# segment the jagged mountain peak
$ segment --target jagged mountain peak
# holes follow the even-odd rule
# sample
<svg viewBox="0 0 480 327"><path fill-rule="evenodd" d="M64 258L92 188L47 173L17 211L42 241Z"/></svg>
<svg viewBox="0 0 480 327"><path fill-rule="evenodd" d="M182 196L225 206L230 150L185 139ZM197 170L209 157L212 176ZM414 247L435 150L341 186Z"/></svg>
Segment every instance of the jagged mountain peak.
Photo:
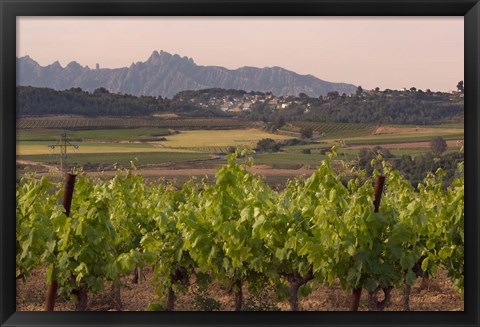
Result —
<svg viewBox="0 0 480 327"><path fill-rule="evenodd" d="M154 50L151 55L150 58L153 58L160 57L160 55L158 51L156 50ZM161 50L161 51L163 55L163 50Z"/></svg>
<svg viewBox="0 0 480 327"><path fill-rule="evenodd" d="M151 56L147 59L146 64L156 65L160 65L164 61L170 57L172 56L167 53L164 53L163 51L160 53L156 50L152 52Z"/></svg>
<svg viewBox="0 0 480 327"><path fill-rule="evenodd" d="M65 67L71 69L76 69L83 68L79 63L75 61L72 61Z"/></svg>
<svg viewBox="0 0 480 327"><path fill-rule="evenodd" d="M219 66L204 66L196 65L192 58L175 54L171 54L162 50L154 50L145 62L140 61L123 68L90 70L87 65L84 69L79 63L73 61L63 69L58 61L46 67L41 67L37 63L34 71L32 58L22 57L17 62L18 66L17 85L44 87L48 87L60 90L75 87L79 87L87 91L93 91L99 87L103 87L113 93L126 93L134 95L149 95L167 97L172 97L180 91L214 88L237 89L247 91L271 92L275 95L297 95L301 93L316 97L335 90L341 93L354 93L357 87L351 84L326 82L311 75L301 75L278 66L261 68L247 66L232 70Z"/></svg>
<svg viewBox="0 0 480 327"><path fill-rule="evenodd" d="M182 62L190 64L195 64L192 58L187 57L185 56L181 56L178 54L173 54L173 55L165 51L161 50L160 51L154 50L150 56L145 63L147 64L156 65L160 65L170 61Z"/></svg>
<svg viewBox="0 0 480 327"><path fill-rule="evenodd" d="M51 64L46 67L48 68L59 69L63 69L63 68L58 60L57 60Z"/></svg>
<svg viewBox="0 0 480 327"><path fill-rule="evenodd" d="M25 55L25 56L18 58L17 56L17 61L19 61L23 63L26 63L32 65L39 65L38 62L37 62L30 57L29 55Z"/></svg>

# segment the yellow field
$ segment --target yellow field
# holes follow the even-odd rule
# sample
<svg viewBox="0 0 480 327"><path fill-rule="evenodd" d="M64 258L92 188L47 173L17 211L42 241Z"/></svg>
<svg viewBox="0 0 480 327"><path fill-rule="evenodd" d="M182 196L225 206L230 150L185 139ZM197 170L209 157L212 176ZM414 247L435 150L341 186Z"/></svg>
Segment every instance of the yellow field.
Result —
<svg viewBox="0 0 480 327"><path fill-rule="evenodd" d="M213 147L236 146L243 146L256 145L258 141L264 138L270 138L276 140L282 140L290 138L289 136L273 134L255 129L248 129L244 130L202 130L182 131L180 134L172 135L166 137L167 141L155 142L151 143L173 148L198 147Z"/></svg>
<svg viewBox="0 0 480 327"><path fill-rule="evenodd" d="M186 149L175 149L159 147L155 147L150 145L141 144L134 146L124 146L114 143L110 144L102 143L98 144L90 143L87 145L80 144L79 149L67 148L67 153L77 153L81 154L86 153L127 153L150 152L196 152ZM16 155L31 155L50 154L59 153L58 149L53 150L48 148L46 145L26 144L17 144L16 149Z"/></svg>
<svg viewBox="0 0 480 327"><path fill-rule="evenodd" d="M272 134L255 129L249 129L245 130L203 130L183 131L179 134L167 136L167 141L143 143L121 143L115 142L109 143L79 142L79 149L68 148L67 153L125 153L148 152L196 152L195 149L185 149L188 148L195 148L237 146L255 146L258 141L264 138L271 138L277 140L281 140L289 138L288 136ZM53 150L47 147L48 142L17 142L16 151L17 155L35 155L59 153L59 148Z"/></svg>

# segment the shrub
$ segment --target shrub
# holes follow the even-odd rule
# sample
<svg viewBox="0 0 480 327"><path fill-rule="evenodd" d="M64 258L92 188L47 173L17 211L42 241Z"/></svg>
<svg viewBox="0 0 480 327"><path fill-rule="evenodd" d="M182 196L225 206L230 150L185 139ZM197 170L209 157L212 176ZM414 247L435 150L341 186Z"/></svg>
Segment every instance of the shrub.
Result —
<svg viewBox="0 0 480 327"><path fill-rule="evenodd" d="M270 138L266 138L261 140L257 143L257 145L256 150L260 152L278 152L280 149L280 145Z"/></svg>

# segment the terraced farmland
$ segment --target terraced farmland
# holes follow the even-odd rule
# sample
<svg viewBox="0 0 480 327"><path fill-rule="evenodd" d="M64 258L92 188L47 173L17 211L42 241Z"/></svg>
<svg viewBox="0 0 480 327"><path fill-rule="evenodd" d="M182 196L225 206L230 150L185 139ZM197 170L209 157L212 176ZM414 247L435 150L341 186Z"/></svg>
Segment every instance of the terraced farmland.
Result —
<svg viewBox="0 0 480 327"><path fill-rule="evenodd" d="M181 147L177 149L187 150L205 153L228 153L229 151L229 147L225 146L220 146L222 147Z"/></svg>
<svg viewBox="0 0 480 327"><path fill-rule="evenodd" d="M172 119L134 118L130 119L120 118L112 118L108 117L100 118L68 117L61 117L55 118L50 117L46 118L24 118L17 120L16 129L66 129L70 130L83 129L99 129L122 128L146 128L150 127L161 128L188 129L239 129L251 126L252 123L244 120L227 118L199 118L177 119Z"/></svg>
<svg viewBox="0 0 480 327"><path fill-rule="evenodd" d="M165 128L141 128L139 129L105 129L83 130L78 130L68 131L68 137L70 141L79 142L93 141L106 142L145 142L154 141L171 134L169 130ZM39 130L35 129L28 129L17 132L16 138L17 142L36 142L47 141L51 143L58 141L62 130L58 129L43 129Z"/></svg>
<svg viewBox="0 0 480 327"><path fill-rule="evenodd" d="M114 155L105 155L105 153L78 153L70 157L69 162L69 167L83 167L92 165L99 169L108 167L110 170L114 166L120 168L130 168L130 162L134 162L137 167L144 167L150 165L176 164L186 162L195 162L214 159L209 154L203 153L162 152L141 152L129 153L114 153ZM59 161L58 155L48 154L41 154L37 155L18 155L17 160L23 161L44 163L50 165L57 166Z"/></svg>
<svg viewBox="0 0 480 327"><path fill-rule="evenodd" d="M430 126L379 125L369 124L319 123L302 121L289 123L278 133L273 133L261 128L254 128L244 121L232 119L180 119L176 117L172 119L132 119L99 118L93 127L87 127L94 119L82 117L51 117L39 119L30 118L17 121L17 160L25 162L23 164L57 165L59 161L59 149L49 149L48 144L58 144L60 131L66 131L70 142L80 148L69 148L68 164L94 171L117 163L119 167L128 168L132 159L141 169L161 168L190 169L211 168L224 162L225 158L222 154L229 153L232 148L254 148L260 140L270 138L280 143L291 138L300 138L301 128L311 128L314 132L314 139L304 144L282 146L279 152L269 153L258 152L252 155L256 165L267 166L277 170L296 169L303 167L315 167L325 156L325 152L330 150L333 145L340 146L338 160L356 160L360 149L373 147L378 145L396 155L408 154L419 155L429 151L428 143L432 137L441 136L447 140L449 151L458 150L463 140L463 127L454 125ZM143 126L138 128L132 128L135 124ZM74 126L69 130L64 126ZM203 125L208 127L198 128Z"/></svg>
<svg viewBox="0 0 480 327"><path fill-rule="evenodd" d="M258 129L199 130L183 130L178 133L171 133L166 129L143 128L141 129L110 129L76 130L67 132L68 140L80 147L67 149L69 154L68 163L77 167L100 167L111 166L116 163L123 168L129 167L131 160L137 161L137 167L170 163L184 166L188 161L191 167L199 167L199 160L209 165L214 160L225 160L217 154L229 153L230 147L254 147L261 138L271 138L282 140L289 137L269 133ZM17 131L17 161L58 164L59 160L59 150L50 148L48 144L59 144L59 129L31 129Z"/></svg>
<svg viewBox="0 0 480 327"><path fill-rule="evenodd" d="M338 138L342 138L372 135L375 131L378 126L373 124L365 124L361 123L357 124L349 123L326 123L318 122L300 121L296 121L281 129L290 132L295 132L300 133L301 130L305 128L311 128L315 135L326 139Z"/></svg>
<svg viewBox="0 0 480 327"><path fill-rule="evenodd" d="M152 144L159 146L171 148L182 148L186 149L197 148L221 148L225 149L229 146L240 147L248 146L253 147L263 138L271 138L278 141L290 138L284 135L274 134L257 129L238 129L236 130L189 130L173 135L168 136L165 141L152 142Z"/></svg>

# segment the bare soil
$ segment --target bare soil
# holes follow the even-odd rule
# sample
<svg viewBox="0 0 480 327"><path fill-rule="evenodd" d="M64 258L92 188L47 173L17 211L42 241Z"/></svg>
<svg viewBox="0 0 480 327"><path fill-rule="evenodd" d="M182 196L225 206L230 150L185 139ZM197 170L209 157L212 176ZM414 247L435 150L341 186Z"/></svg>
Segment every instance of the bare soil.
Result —
<svg viewBox="0 0 480 327"><path fill-rule="evenodd" d="M419 150L430 149L430 141L424 142L408 142L402 143L380 144L376 144L370 145L366 144L362 145L352 145L347 147L347 149L371 149L379 145L384 149L395 150L407 149L412 150ZM448 140L446 141L448 149L458 149L462 147L463 140Z"/></svg>
<svg viewBox="0 0 480 327"><path fill-rule="evenodd" d="M379 126L373 133L373 135L383 135L406 134L422 134L434 132L438 132L438 128L418 127L397 127ZM458 129L450 128L442 129L442 132L453 133L458 132Z"/></svg>
<svg viewBox="0 0 480 327"><path fill-rule="evenodd" d="M73 118L83 119L87 117L80 115L75 115L71 114L73 115L45 115L35 116L21 117L22 120L30 121L31 120L37 120L40 118L44 119L47 118L49 119L47 120L60 121L68 119L75 119ZM36 129L39 130L44 130L42 129ZM50 130L48 129L43 129L46 130Z"/></svg>
<svg viewBox="0 0 480 327"><path fill-rule="evenodd" d="M191 166L191 164L183 164L184 168L180 163L170 167L164 165L160 165L142 168L140 168L134 172L150 178L156 177L189 176L202 176L206 175L211 176L215 175L217 168L213 165L196 168L186 168ZM315 170L310 168L304 167L297 169L276 169L266 165L255 165L255 166L245 168L249 171L258 175L265 176L286 176L291 177L303 175L310 176ZM58 171L58 168L54 166L42 163L17 159L17 167L28 168L28 170L37 172L37 175L42 176L49 175L51 170ZM117 174L116 170L107 170L103 171L87 171L88 175L93 177L102 176L113 176ZM196 166L201 166L200 163Z"/></svg>
<svg viewBox="0 0 480 327"><path fill-rule="evenodd" d="M464 311L464 303L446 275L445 271L440 270L438 276L429 280L426 288L422 288L420 278L412 288L410 299L410 311ZM145 267L139 284L132 284L132 276L122 277L121 298L123 311L146 311L149 304L159 302L152 281L153 274L151 267ZM330 287L320 285L308 296L300 300L300 311L349 311L350 293L342 290L337 283ZM16 301L17 311L43 311L46 289L44 269L34 271L27 281L17 281L17 292ZM89 294L87 311L118 311L110 292L110 284L106 282L104 291L97 295ZM208 292L204 295L219 301L221 305L220 311L232 311L234 307L234 295L215 281L209 287ZM200 311L205 309L195 303L196 285L192 282L186 294L178 294L175 304L175 311ZM287 301L277 301L270 289L265 289L259 297L251 297L244 288L244 303L253 299L262 303L267 303L283 311L289 310L289 305ZM403 311L402 300L403 291L399 289L393 289L391 305L387 307L385 311ZM72 311L76 309L72 301L64 299L57 299L55 311ZM367 292L363 290L359 308L359 311L367 311Z"/></svg>
<svg viewBox="0 0 480 327"><path fill-rule="evenodd" d="M37 162L25 160L21 160L17 159L16 162L17 166L19 166L19 165L23 167L27 166L34 167L38 167L48 170L48 171L54 169L52 170L58 169L52 165L49 165L41 162Z"/></svg>
<svg viewBox="0 0 480 327"><path fill-rule="evenodd" d="M176 114L174 113L166 113L162 114L153 114L154 117L165 119L170 119L180 117Z"/></svg>

